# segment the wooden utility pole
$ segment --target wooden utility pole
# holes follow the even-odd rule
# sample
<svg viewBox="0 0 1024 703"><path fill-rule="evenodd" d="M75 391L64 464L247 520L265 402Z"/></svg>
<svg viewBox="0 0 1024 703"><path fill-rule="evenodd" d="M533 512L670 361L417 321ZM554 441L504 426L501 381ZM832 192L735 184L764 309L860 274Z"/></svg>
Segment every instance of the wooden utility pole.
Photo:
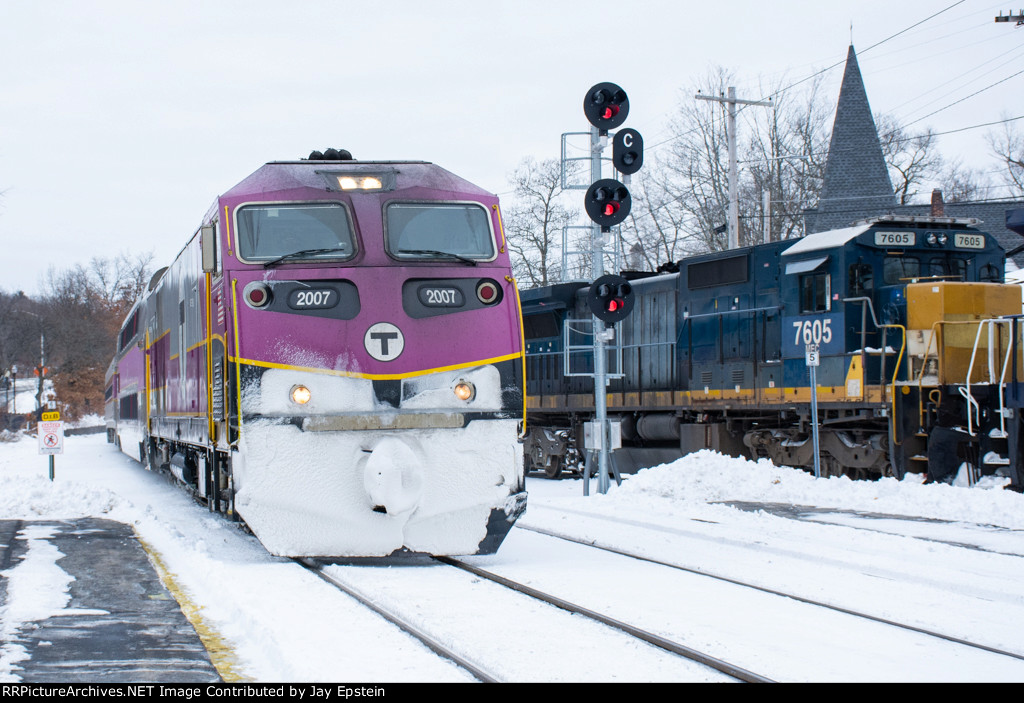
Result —
<svg viewBox="0 0 1024 703"><path fill-rule="evenodd" d="M735 249L739 247L738 236L738 184L736 142L736 104L748 105L769 106L774 104L770 101L754 101L737 99L735 87L729 87L727 97L714 97L697 94L695 98L728 104L727 136L729 157L729 209L728 232L728 249Z"/></svg>

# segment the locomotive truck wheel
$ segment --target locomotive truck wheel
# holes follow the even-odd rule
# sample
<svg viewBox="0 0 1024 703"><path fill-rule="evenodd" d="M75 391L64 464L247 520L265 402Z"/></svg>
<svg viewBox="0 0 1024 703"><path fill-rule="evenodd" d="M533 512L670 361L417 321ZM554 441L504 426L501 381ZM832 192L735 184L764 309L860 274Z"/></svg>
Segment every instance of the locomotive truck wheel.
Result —
<svg viewBox="0 0 1024 703"><path fill-rule="evenodd" d="M547 479L555 479L559 478L562 472L562 461L561 457L551 457L550 464L543 470Z"/></svg>

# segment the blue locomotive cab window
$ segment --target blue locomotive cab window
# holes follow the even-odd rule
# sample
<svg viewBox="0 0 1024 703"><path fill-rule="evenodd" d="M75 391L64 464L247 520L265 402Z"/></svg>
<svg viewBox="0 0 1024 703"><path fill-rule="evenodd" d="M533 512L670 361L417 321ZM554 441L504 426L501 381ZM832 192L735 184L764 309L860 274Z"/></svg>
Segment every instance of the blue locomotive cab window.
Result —
<svg viewBox="0 0 1024 703"><path fill-rule="evenodd" d="M830 276L826 273L818 273L800 276L801 306L801 312L807 313L814 312L822 312L830 310Z"/></svg>
<svg viewBox="0 0 1024 703"><path fill-rule="evenodd" d="M555 312L530 315L523 316L524 335L527 340L558 337L561 333L559 320Z"/></svg>
<svg viewBox="0 0 1024 703"><path fill-rule="evenodd" d="M883 269L883 280L885 285L895 285L906 282L912 279L917 279L921 276L919 260L915 257L903 256L888 256L884 258Z"/></svg>
<svg viewBox="0 0 1024 703"><path fill-rule="evenodd" d="M992 264L987 264L980 269L979 276L979 280L983 282L1001 282L1003 277L999 267Z"/></svg>
<svg viewBox="0 0 1024 703"><path fill-rule="evenodd" d="M353 256L355 249L351 224L345 207L340 203L291 203L285 204L248 205L239 209L237 215L238 246L241 259L248 261L270 262L285 258L298 260L347 259Z"/></svg>
<svg viewBox="0 0 1024 703"><path fill-rule="evenodd" d="M849 271L849 291L850 295L862 295L870 291L874 288L874 275L872 265L864 263L858 263L850 266Z"/></svg>
<svg viewBox="0 0 1024 703"><path fill-rule="evenodd" d="M929 261L929 275L933 277L959 280L963 281L966 280L966 260L963 259L939 257Z"/></svg>
<svg viewBox="0 0 1024 703"><path fill-rule="evenodd" d="M471 262L492 260L496 255L488 210L479 205L470 203L403 203L389 203L386 208L386 234L388 251L395 257L405 259L427 259L458 260Z"/></svg>

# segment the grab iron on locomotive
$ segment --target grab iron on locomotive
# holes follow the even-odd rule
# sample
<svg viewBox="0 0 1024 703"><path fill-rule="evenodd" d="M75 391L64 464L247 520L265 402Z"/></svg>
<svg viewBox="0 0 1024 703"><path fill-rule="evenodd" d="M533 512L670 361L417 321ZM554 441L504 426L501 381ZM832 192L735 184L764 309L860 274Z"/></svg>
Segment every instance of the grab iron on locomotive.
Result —
<svg viewBox="0 0 1024 703"><path fill-rule="evenodd" d="M978 221L888 216L805 237L688 258L675 264L670 272L632 278L635 308L616 328L617 348L609 353L609 368L620 371L607 387L608 415L619 423L622 447L612 454L621 471L662 463L703 447L750 458L767 457L779 465L809 468L814 465L809 364L816 360L821 474L868 478L918 473L939 481L964 470L970 481L991 474L1018 491L1024 486L1022 425L1021 286L1003 283L1005 253L993 237L977 228ZM589 319L586 282L560 284L521 292L527 355L527 467L555 477L564 469L578 469L584 452L581 425L593 416L593 382L580 374L592 369L592 354L575 321Z"/></svg>
<svg viewBox="0 0 1024 703"><path fill-rule="evenodd" d="M526 505L520 432L524 414L522 329L516 291L503 236L497 197L428 162L356 162L345 152L330 150L297 161L268 163L218 198L172 265L157 272L123 324L107 379L108 439L152 469L166 470L213 509L240 517L269 551L275 555L334 557L385 556L400 552L467 554L494 552Z"/></svg>

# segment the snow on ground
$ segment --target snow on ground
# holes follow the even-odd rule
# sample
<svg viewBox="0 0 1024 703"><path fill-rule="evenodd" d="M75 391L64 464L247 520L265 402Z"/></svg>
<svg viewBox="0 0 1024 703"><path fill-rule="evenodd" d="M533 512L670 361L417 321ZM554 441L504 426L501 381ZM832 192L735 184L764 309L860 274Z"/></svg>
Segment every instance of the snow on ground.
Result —
<svg viewBox="0 0 1024 703"><path fill-rule="evenodd" d="M645 510L642 501L650 502L649 510L664 509L672 504L741 501L784 503L804 506L837 508L956 521L974 522L1024 530L1024 496L1001 488L1003 480L987 476L973 491L945 483L924 485L922 475L909 475L903 480L856 481L843 477L816 479L812 474L785 467L777 467L765 458L756 462L727 457L711 451L700 451L665 466L643 470L605 498L612 505L627 505L634 510Z"/></svg>
<svg viewBox="0 0 1024 703"><path fill-rule="evenodd" d="M270 556L251 535L199 506L160 475L150 473L106 443L104 434L66 437L64 454L55 458L55 481L49 482L47 457L39 456L35 437L0 443L0 519L66 519L91 516L131 523L145 544L158 553L182 591L200 605L205 622L231 645L241 678L258 681L466 681L467 675L397 632L291 562ZM1024 496L994 487L990 489L921 484L920 480L856 482L843 478L817 479L802 471L700 452L668 465L642 471L605 495L597 495L596 479L591 482L589 498L582 495L582 481L529 478L530 501L524 525L555 509L599 514L613 530L617 519L635 522L641 515L667 524L685 514L688 520L712 513L718 522L729 515L741 516L747 531L780 519L761 512L742 512L719 503L733 501L795 504L990 525L1012 530L1024 530ZM55 555L36 550L37 564L26 559L4 571L12 601L0 607L0 639L22 624L61 610L68 584ZM22 653L0 641L0 681L17 679ZM817 529L828 540L834 527L809 525L806 535ZM556 576L561 565L540 560ZM506 555L516 554L514 529ZM804 575L794 570L792 581L802 581ZM531 665L523 661L523 681ZM635 680L649 680L641 670ZM493 631L479 634L494 639ZM27 592L17 584L31 584Z"/></svg>

